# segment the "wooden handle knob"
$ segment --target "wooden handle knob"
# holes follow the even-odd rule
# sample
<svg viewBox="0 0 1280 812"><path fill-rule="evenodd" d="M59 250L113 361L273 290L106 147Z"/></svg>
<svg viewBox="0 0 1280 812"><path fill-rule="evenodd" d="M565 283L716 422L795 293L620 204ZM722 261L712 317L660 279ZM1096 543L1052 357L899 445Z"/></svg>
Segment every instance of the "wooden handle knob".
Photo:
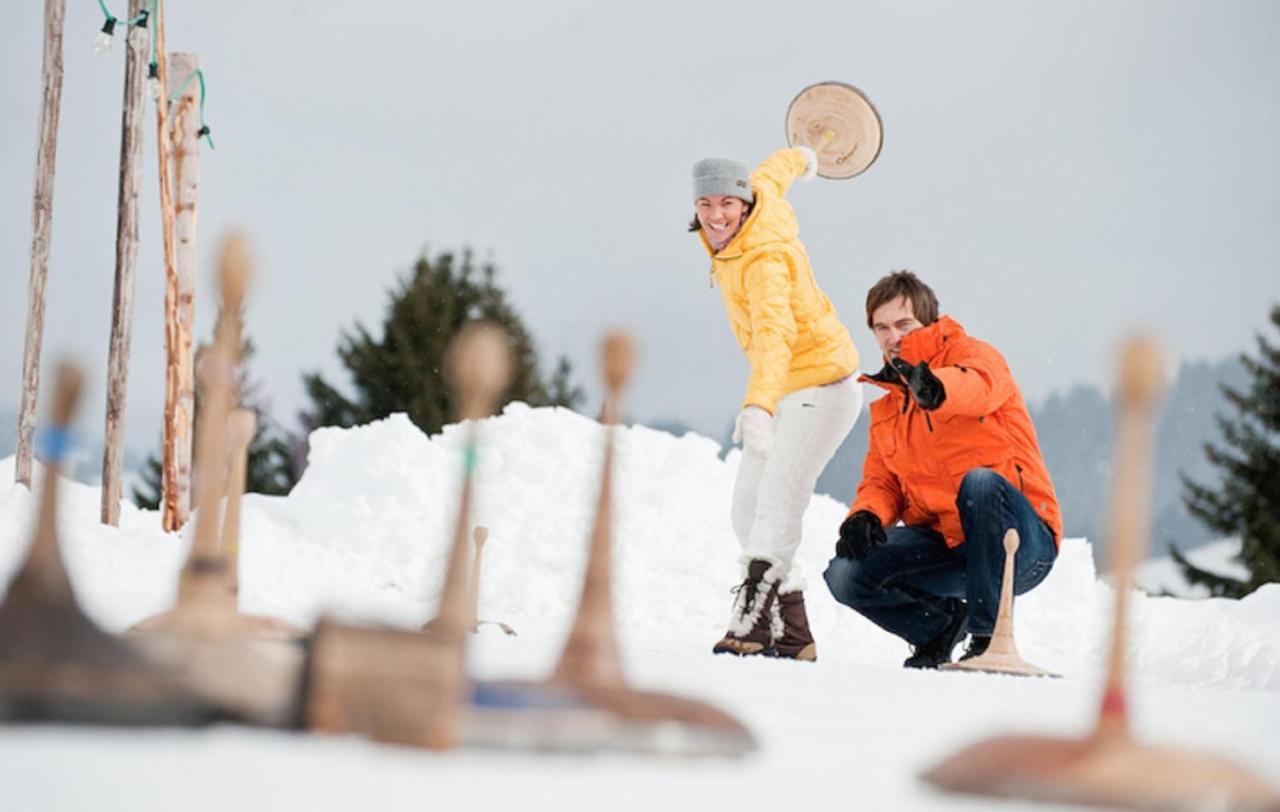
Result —
<svg viewBox="0 0 1280 812"><path fill-rule="evenodd" d="M468 420L489 414L508 385L512 374L512 364L510 344L507 334L494 323L476 322L465 326L455 338L449 354L448 376L461 406L461 417Z"/></svg>
<svg viewBox="0 0 1280 812"><path fill-rule="evenodd" d="M1016 529L1011 528L1006 531L1003 540L1003 545L1007 556L1014 556L1020 545L1020 540L1019 535Z"/></svg>
<svg viewBox="0 0 1280 812"><path fill-rule="evenodd" d="M616 396L628 381L633 371L634 359L634 345L629 335L621 332L616 332L608 334L604 341L602 355L605 384L611 396Z"/></svg>
<svg viewBox="0 0 1280 812"><path fill-rule="evenodd" d="M1163 363L1161 347L1155 339L1149 336L1135 336L1126 342L1122 350L1118 391L1120 397L1127 406L1144 411L1154 403L1163 385Z"/></svg>
<svg viewBox="0 0 1280 812"><path fill-rule="evenodd" d="M218 266L219 283L223 308L230 318L238 318L239 312L251 272L251 263L247 240L240 233L232 232L224 238L220 251Z"/></svg>

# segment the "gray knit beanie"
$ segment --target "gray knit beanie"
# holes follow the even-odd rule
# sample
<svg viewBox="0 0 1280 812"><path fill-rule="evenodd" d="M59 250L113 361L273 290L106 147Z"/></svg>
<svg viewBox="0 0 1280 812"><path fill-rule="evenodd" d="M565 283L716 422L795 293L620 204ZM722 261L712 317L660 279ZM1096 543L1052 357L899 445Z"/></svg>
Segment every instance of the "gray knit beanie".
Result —
<svg viewBox="0 0 1280 812"><path fill-rule="evenodd" d="M753 194L747 165L734 160L721 158L706 158L695 163L692 170L694 199L715 195L725 195L739 198L748 203L753 203Z"/></svg>

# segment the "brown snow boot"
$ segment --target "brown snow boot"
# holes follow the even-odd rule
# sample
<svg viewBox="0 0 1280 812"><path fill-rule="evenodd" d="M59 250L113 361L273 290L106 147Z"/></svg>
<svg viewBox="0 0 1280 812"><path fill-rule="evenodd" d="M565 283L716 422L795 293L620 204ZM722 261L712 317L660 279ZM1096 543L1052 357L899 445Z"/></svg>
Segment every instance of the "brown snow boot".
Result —
<svg viewBox="0 0 1280 812"><path fill-rule="evenodd" d="M800 590L778 595L777 605L782 628L774 643L763 652L766 656L792 659L811 662L816 660L816 646L809 628L803 594Z"/></svg>
<svg viewBox="0 0 1280 812"><path fill-rule="evenodd" d="M767 580L766 576L773 564L767 560L754 559L749 562L746 579L731 591L735 596L728 632L713 647L713 653L728 653L741 656L759 654L772 644L774 608L778 585L777 578Z"/></svg>

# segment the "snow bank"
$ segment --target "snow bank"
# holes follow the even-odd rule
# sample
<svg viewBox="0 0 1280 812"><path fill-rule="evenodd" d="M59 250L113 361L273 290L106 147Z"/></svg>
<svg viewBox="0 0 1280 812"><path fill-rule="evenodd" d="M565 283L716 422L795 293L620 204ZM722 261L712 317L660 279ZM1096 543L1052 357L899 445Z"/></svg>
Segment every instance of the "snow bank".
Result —
<svg viewBox="0 0 1280 812"><path fill-rule="evenodd" d="M464 433L456 424L429 439L400 414L351 430L323 429L313 433L308 471L289 497L247 496L242 529L241 608L277 616L310 625L323 612L414 628L434 613L457 500ZM720 460L718 443L692 433L680 437L636 425L619 429L615 497L615 611L624 639L675 639L708 645L722 632L738 570L728 510L739 452ZM480 616L565 629L576 604L597 492L604 431L597 423L572 412L513 404L501 416L484 421L474 522L489 527ZM1241 601L1190 601L1133 594L1132 668L1135 679L1169 684L1280 691L1280 586L1274 584ZM62 495L64 553L85 610L107 629L118 630L171 604L193 522L180 535L161 532L158 514L125 506L119 530L97 524L98 489L67 482ZM1017 603L1017 634L1023 654L1036 663L1088 681L1095 680L1105 655L1112 590L1097 579L1087 542L1069 538L1049 579ZM822 659L897 665L907 647L832 600L820 578L846 507L825 496L814 496L806 514L799 562L809 580L807 599ZM0 497L0 575L8 579L24 553L35 505L25 488L11 485ZM0 481L12 480L12 458L0 464Z"/></svg>

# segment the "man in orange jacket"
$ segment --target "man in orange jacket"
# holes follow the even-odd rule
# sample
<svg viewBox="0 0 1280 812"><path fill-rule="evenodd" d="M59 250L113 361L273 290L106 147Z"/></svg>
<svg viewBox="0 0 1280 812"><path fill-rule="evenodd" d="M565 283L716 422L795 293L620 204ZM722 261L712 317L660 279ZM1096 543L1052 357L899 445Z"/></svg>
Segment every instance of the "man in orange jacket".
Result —
<svg viewBox="0 0 1280 812"><path fill-rule="evenodd" d="M1014 590L1019 595L1040 584L1052 567L1062 535L1061 513L1029 414L1005 360L995 348L972 337L953 318L939 315L935 293L912 273L900 270L880 280L867 294L866 317L886 360L882 371L859 378L888 392L871 405L870 442L858 490L824 577L835 598L910 644L914 650L903 666L932 669L951 660L952 650L968 628L972 638L962 660L986 650L994 627L1004 565L1003 535L1010 527L1019 531L1020 543L1015 562Z"/></svg>

